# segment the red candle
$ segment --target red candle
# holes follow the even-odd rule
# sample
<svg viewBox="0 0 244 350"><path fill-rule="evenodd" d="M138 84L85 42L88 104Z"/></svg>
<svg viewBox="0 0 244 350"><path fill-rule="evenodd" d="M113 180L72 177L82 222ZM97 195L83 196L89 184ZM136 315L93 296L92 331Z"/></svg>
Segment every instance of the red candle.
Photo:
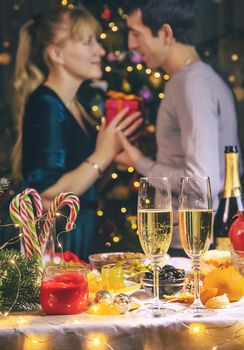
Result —
<svg viewBox="0 0 244 350"><path fill-rule="evenodd" d="M49 274L44 272L44 276L41 288L40 298L42 307L44 311L48 314L77 314L83 311L87 307L88 303L88 284L87 280L86 275L80 268L80 272L76 271L69 272L69 266L66 273L64 267L62 271L58 271L57 275L54 274L54 269L52 266L52 274L54 276L49 278ZM50 268L46 269L49 270Z"/></svg>

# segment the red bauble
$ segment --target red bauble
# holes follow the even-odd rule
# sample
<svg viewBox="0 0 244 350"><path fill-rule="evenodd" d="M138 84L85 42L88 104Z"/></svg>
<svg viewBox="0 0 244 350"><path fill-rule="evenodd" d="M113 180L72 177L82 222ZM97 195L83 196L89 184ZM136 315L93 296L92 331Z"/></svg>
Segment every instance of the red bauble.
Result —
<svg viewBox="0 0 244 350"><path fill-rule="evenodd" d="M111 11L108 7L104 7L103 11L101 15L101 19L102 18L105 20L109 20L111 16Z"/></svg>
<svg viewBox="0 0 244 350"><path fill-rule="evenodd" d="M238 212L235 216L236 218L230 227L229 232L229 236L234 250L239 251L244 253L244 211L238 211Z"/></svg>

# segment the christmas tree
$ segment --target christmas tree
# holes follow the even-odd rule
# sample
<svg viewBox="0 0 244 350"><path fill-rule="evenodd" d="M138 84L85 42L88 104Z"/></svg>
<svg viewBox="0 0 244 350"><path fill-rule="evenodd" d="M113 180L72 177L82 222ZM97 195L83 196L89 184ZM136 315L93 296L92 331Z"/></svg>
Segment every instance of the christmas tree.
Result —
<svg viewBox="0 0 244 350"><path fill-rule="evenodd" d="M102 32L99 39L106 51L106 55L103 60L104 66L104 72L103 81L98 82L86 85L82 88L82 94L87 94L90 105L90 114L99 121L101 117L105 112L104 102L106 97L104 90L111 90L120 91L128 95L133 94L143 98L143 112L144 124L142 132L140 136L140 146L146 154L154 155L155 151L154 143L155 123L157 110L160 100L164 98L164 84L169 78L169 76L160 71L153 71L144 65L139 54L135 52L129 52L127 45L127 30L125 21L126 17L124 10L123 5L118 5L118 2L96 2L89 5L89 2L83 1L86 6L96 17L102 25ZM137 193L140 175L136 173L133 167L127 167L115 166L111 175L111 178L102 189L100 193L99 207L97 212L99 224L99 239L97 243L97 250L110 251L141 250L137 234L137 222L136 218L137 198Z"/></svg>

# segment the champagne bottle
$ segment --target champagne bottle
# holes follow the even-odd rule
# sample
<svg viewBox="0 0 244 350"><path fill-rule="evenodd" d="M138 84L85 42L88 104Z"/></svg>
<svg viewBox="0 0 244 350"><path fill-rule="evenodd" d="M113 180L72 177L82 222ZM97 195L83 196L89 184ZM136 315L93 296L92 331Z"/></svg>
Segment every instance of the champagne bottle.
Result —
<svg viewBox="0 0 244 350"><path fill-rule="evenodd" d="M225 179L223 196L221 200L217 211L215 217L214 221L214 225L215 245L217 249L224 250L229 250L231 245L228 233L230 226L233 221L233 217L237 212L239 210L243 210L242 193L239 174L238 163L238 159L239 155L237 146L225 146Z"/></svg>

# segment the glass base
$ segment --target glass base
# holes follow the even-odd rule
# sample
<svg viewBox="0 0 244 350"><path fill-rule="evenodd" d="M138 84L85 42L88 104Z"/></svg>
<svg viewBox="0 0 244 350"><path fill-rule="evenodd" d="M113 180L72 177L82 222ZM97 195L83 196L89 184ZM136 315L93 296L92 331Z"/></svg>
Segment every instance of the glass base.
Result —
<svg viewBox="0 0 244 350"><path fill-rule="evenodd" d="M190 317L196 318L207 317L212 316L216 314L216 310L210 309L205 308L207 307L201 306L193 306L192 304L192 306L187 309L186 309L182 311L184 315L186 315Z"/></svg>
<svg viewBox="0 0 244 350"><path fill-rule="evenodd" d="M136 314L141 317L155 318L162 317L167 317L175 314L177 312L174 309L165 307L165 303L158 302L160 303L154 303L146 304L145 303L143 307L136 311Z"/></svg>

